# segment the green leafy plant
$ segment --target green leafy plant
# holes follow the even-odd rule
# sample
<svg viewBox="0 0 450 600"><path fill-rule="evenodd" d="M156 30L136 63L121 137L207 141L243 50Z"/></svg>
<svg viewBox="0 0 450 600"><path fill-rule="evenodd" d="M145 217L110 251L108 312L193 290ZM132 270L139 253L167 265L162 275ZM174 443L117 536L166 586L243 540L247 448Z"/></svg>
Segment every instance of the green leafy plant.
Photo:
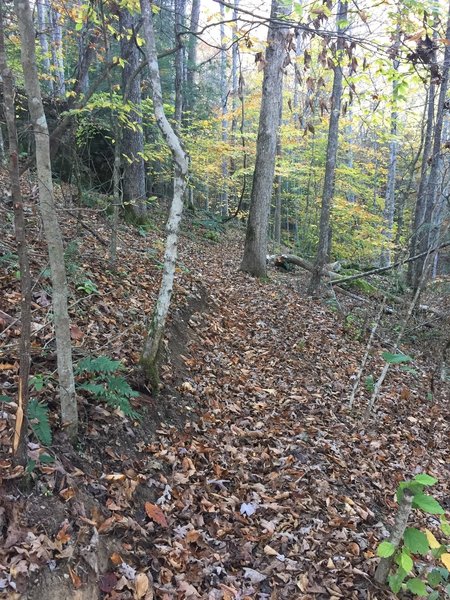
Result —
<svg viewBox="0 0 450 600"><path fill-rule="evenodd" d="M28 405L27 415L29 423L34 434L40 443L45 446L50 446L52 443L52 434L49 421L49 410L47 405L39 402L35 399L31 399Z"/></svg>
<svg viewBox="0 0 450 600"><path fill-rule="evenodd" d="M100 294L96 285L93 281L89 279L85 279L77 286L77 290L80 290L84 292L89 295L94 294Z"/></svg>
<svg viewBox="0 0 450 600"><path fill-rule="evenodd" d="M401 541L397 545L386 539L380 543L377 549L378 556L396 565L395 571L388 575L387 580L391 591L396 594L402 591L408 591L417 596L435 600L440 598L440 590L445 589L446 594L450 594L450 586L447 582L449 577L450 561L450 547L438 541L431 531L427 529L423 531L414 527L406 527L401 535ZM424 473L415 476L412 480L400 482L397 491L397 499L400 505L407 489L412 498L411 507L432 515L439 515L441 532L446 536L450 536L450 526L444 514L444 509L434 497L425 493L425 488L437 484L437 479ZM429 560L429 568L423 568L424 558Z"/></svg>
<svg viewBox="0 0 450 600"><path fill-rule="evenodd" d="M391 364L399 364L412 362L413 358L409 356L402 353L397 353L383 352L382 354L382 358L387 362Z"/></svg>
<svg viewBox="0 0 450 600"><path fill-rule="evenodd" d="M133 390L126 380L124 376L118 373L125 368L120 361L116 361L104 356L94 358L88 357L80 361L77 366L76 371L77 375L84 377L85 381L77 385L77 389L88 393L98 401L104 402L114 408L118 408L128 417L135 419L140 419L140 414L131 407L130 399L139 396L139 392Z"/></svg>

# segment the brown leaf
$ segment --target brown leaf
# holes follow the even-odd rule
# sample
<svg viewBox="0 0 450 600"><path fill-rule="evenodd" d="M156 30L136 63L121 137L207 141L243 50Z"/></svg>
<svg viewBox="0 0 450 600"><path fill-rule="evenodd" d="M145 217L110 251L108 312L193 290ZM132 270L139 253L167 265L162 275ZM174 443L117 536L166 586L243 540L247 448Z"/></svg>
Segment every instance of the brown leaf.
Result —
<svg viewBox="0 0 450 600"><path fill-rule="evenodd" d="M167 528L168 524L167 520L163 512L160 507L150 502L145 502L145 509L147 516L162 527Z"/></svg>
<svg viewBox="0 0 450 600"><path fill-rule="evenodd" d="M81 331L77 325L71 325L70 328L71 339L76 340L74 341L79 341L84 337L84 333Z"/></svg>
<svg viewBox="0 0 450 600"><path fill-rule="evenodd" d="M110 593L116 586L117 582L117 578L115 574L111 572L104 574L101 578L99 582L99 587L102 592L106 593Z"/></svg>
<svg viewBox="0 0 450 600"><path fill-rule="evenodd" d="M135 580L135 590L136 598L139 599L143 598L146 594L149 588L149 579L145 573L138 573Z"/></svg>

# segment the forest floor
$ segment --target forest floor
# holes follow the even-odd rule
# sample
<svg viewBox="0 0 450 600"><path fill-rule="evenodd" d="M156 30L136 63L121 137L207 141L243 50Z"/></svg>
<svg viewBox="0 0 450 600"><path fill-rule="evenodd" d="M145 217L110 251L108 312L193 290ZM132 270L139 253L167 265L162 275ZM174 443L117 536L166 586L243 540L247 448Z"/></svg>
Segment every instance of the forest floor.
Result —
<svg viewBox="0 0 450 600"><path fill-rule="evenodd" d="M0 416L0 476L4 479L0 495L0 597L29 600L154 598L163 600L180 599L377 599L393 597L372 583L377 544L384 538L396 512L395 492L398 482L425 471L439 479L434 496L449 509L448 481L449 397L446 390L439 397L430 393L433 365L414 347L414 373L392 366L372 418L363 419L370 393L363 384L352 411L347 404L353 381L365 351L367 331L360 342L356 324L331 305L304 297L301 275L271 271L268 281L257 281L238 271L243 232L232 229L213 242L195 220L185 221L173 306L161 370L162 391L156 399L142 386L136 369L148 319L158 290L164 239L163 228L144 231L121 225L118 269L113 273L106 264L108 231L104 218L93 210L86 229L66 214L64 225L71 290L70 309L75 360L90 355L120 359L131 374L129 381L142 394L132 402L142 421L127 420L121 413L80 394L81 433L78 447L72 450L62 434L54 434L52 445L44 449L34 438L30 444L31 472L25 476L12 469L10 453L15 404L4 404ZM28 207L33 275L33 376L43 376L45 386L31 395L51 406L51 426L57 431L56 383L49 376L56 369L50 313L51 299L44 241L32 200ZM9 206L1 206L2 269L0 273L2 333L0 352L1 394L14 395L17 378L18 314L19 289ZM376 377L384 364L380 352L390 349L382 339L376 342L365 372ZM417 523L436 531L437 519L416 514ZM50 464L39 459L44 454L55 458Z"/></svg>

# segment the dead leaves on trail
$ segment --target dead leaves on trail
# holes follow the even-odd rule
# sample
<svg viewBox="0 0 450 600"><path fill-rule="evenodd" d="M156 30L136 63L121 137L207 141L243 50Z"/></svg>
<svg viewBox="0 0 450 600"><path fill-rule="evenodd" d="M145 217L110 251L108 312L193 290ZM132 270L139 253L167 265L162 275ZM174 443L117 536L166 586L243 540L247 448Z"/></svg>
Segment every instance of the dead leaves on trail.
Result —
<svg viewBox="0 0 450 600"><path fill-rule="evenodd" d="M113 429L113 415L103 407L91 410L81 455L60 451L52 468L38 466L34 476L36 501L27 523L9 513L0 551L0 594L26 590L25 578L52 567L65 574L73 590L82 590L92 577L104 600L142 599L147 600L274 600L379 600L390 596L371 586L376 547L395 511L394 493L398 481L421 471L439 475L447 457L448 416L441 405L426 402L426 380L393 370L385 386L376 419L366 425L346 408L352 378L364 353L364 345L348 336L341 318L321 304L302 298L279 273L272 282L259 283L237 271L242 240L224 242L220 246L181 238L179 256L190 272L178 272L167 363L160 369L167 394L159 405L149 397L144 418L150 421L175 410L180 402L188 403L191 416L181 431L168 420L158 427L153 438L124 419ZM96 255L88 266L101 294L77 304L71 315L75 339L86 351L107 345L109 354L131 365L138 359L143 333L142 315L150 313L159 273L134 231L123 229L127 251L121 262L120 283L103 275L104 259ZM200 289L208 290L208 310L182 317L188 296L196 299ZM370 373L380 367L378 347L367 364ZM3 372L17 371L16 361L7 359ZM11 466L2 462L0 477ZM425 524L432 534L434 525L431 520Z"/></svg>

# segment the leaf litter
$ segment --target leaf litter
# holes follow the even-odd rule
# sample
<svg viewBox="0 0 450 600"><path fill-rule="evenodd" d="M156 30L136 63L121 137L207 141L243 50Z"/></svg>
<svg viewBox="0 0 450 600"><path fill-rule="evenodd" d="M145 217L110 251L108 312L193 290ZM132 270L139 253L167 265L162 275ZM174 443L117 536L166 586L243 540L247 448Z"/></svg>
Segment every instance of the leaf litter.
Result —
<svg viewBox="0 0 450 600"><path fill-rule="evenodd" d="M348 395L365 346L347 335L339 314L293 290L290 278L274 272L269 282L259 282L237 271L242 239L235 231L225 235L220 246L197 238L188 225L180 243L180 261L186 268L178 271L164 364L161 371L164 390L158 400L145 390L134 402L144 415L143 424L133 423L101 406L90 406L82 399L85 415L83 443L77 453L55 435L53 464L39 463L31 478L32 493L24 493L11 475L9 449L14 407L4 410L0 434L4 458L0 466L7 485L2 492L0 568L0 597L25 598L30 581L46 571L65 574L74 594L94 579L99 597L107 599L144 598L166 599L378 599L392 597L372 584L376 545L386 534L396 508L394 493L399 481L424 471L436 476L444 484L448 452L448 405L429 400L427 375L419 377L393 369L384 388L376 415L366 423L361 418L368 396L362 388L355 413L348 411ZM126 251L117 274L105 273L103 249L89 235L79 238L81 261L99 291L84 301L82 290L74 291L76 303L71 305L75 356L107 354L132 369L137 363L145 329L144 316L150 316L160 274L150 245L161 255L158 231L143 242L124 226L120 232ZM51 326L46 326L48 294L39 293L36 307L35 368L42 369L38 355L52 340ZM12 390L17 372L16 340L21 328L11 326L3 337L2 364ZM17 282L5 275L2 311L15 318L17 307ZM376 373L382 364L380 344L371 355L368 371ZM443 506L447 500L443 484L435 489ZM424 518L422 524L434 530L433 518ZM65 225L68 239L74 226L69 219ZM45 450L36 445L34 452L38 460ZM38 236L32 251L43 251ZM47 399L54 389L51 385L45 391ZM102 232L102 222L98 216L97 231Z"/></svg>

